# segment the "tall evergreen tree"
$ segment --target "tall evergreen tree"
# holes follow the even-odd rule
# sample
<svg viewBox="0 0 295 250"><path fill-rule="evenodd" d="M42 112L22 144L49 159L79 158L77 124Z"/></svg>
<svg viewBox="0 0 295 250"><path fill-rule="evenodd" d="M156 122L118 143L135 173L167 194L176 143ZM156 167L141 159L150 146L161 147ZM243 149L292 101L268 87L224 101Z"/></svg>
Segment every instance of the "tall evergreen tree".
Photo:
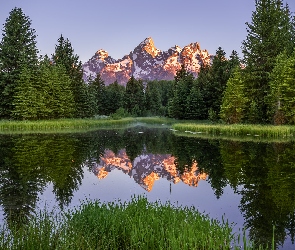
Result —
<svg viewBox="0 0 295 250"><path fill-rule="evenodd" d="M115 82L107 86L106 87L106 94L105 109L106 115L109 115L115 113L119 108L123 108L124 102L125 88L124 86L119 84L116 79L116 81Z"/></svg>
<svg viewBox="0 0 295 250"><path fill-rule="evenodd" d="M270 90L266 99L266 103L268 104L268 110L269 120L275 124L280 125L286 123L291 124L295 124L295 102L294 98L295 94L295 88L294 84L295 80L295 57L294 53L289 58L286 51L278 56L276 63L276 65L273 70L270 77Z"/></svg>
<svg viewBox="0 0 295 250"><path fill-rule="evenodd" d="M151 81L147 83L147 84L145 92L146 100L146 109L153 115L159 115L162 107L161 99L161 95L160 91L159 86L157 83L157 81Z"/></svg>
<svg viewBox="0 0 295 250"><path fill-rule="evenodd" d="M223 96L220 114L221 119L227 123L238 123L242 121L242 119L245 115L245 109L248 102L248 100L246 96L245 95L245 89L244 82L241 75L241 70L240 68L236 68L236 70L233 74L232 76L227 82L226 88Z"/></svg>
<svg viewBox="0 0 295 250"><path fill-rule="evenodd" d="M124 106L127 111L133 115L138 116L142 115L145 108L144 88L143 83L141 80L137 80L132 76L131 76L126 85L126 90L124 100Z"/></svg>
<svg viewBox="0 0 295 250"><path fill-rule="evenodd" d="M31 26L31 19L23 13L22 9L18 8L14 8L9 14L4 25L0 47L0 70L1 74L0 83L0 117L5 118L10 118L13 110L13 100L15 92L15 89L18 85L21 73L24 68L32 68L36 67L38 62L35 30Z"/></svg>
<svg viewBox="0 0 295 250"><path fill-rule="evenodd" d="M83 80L82 62L79 59L79 55L75 54L71 44L68 38L66 39L61 35L55 48L55 52L52 56L53 61L57 65L62 65L65 67L67 74L70 78L76 107L75 108L76 111L75 116L78 117L88 117L92 112L89 111L88 108L91 107L91 99L88 92L87 87Z"/></svg>
<svg viewBox="0 0 295 250"><path fill-rule="evenodd" d="M214 57L212 65L209 69L208 80L206 84L203 88L203 92L202 93L204 97L205 106L206 106L208 114L212 113L209 115L217 117L220 112L220 107L222 103L222 99L226 86L226 84L229 78L231 73L231 69L229 67L229 62L226 58L226 54L220 46L216 51L216 55Z"/></svg>
<svg viewBox="0 0 295 250"><path fill-rule="evenodd" d="M246 23L248 36L244 39L242 47L244 56L244 62L246 66L245 70L246 76L246 87L248 90L248 97L252 99L249 111L249 115L253 117L254 113L256 113L255 118L257 122L267 122L267 106L265 103L265 97L269 92L269 84L270 80L269 76L274 67L275 59L280 53L286 49L290 52L294 49L294 26L292 20L293 19L287 6L284 8L281 0L255 0L256 9L252 14L252 23Z"/></svg>
<svg viewBox="0 0 295 250"><path fill-rule="evenodd" d="M188 113L191 112L187 109L192 106L188 106L187 99L189 96L191 91L194 84L194 79L193 75L186 70L183 64L181 68L178 72L177 72L175 77L172 96L168 104L168 113L169 117L175 118L178 119L188 119ZM189 116L191 117L191 113Z"/></svg>
<svg viewBox="0 0 295 250"><path fill-rule="evenodd" d="M209 110L208 103L210 100L210 96L206 94L209 84L210 86L211 76L211 66L208 64L202 64L198 75L197 82L197 89L198 87L200 94L201 99L202 97L202 106L200 106L200 118L198 119L207 119L208 117L208 112Z"/></svg>
<svg viewBox="0 0 295 250"><path fill-rule="evenodd" d="M15 108L12 113L14 118L21 119L44 119L67 118L73 117L74 113L74 100L71 88L71 82L69 77L66 73L65 68L61 65L55 65L51 64L49 58L45 57L40 63L38 70L33 70L29 68L24 68L20 76L19 83L15 90L15 92L13 104Z"/></svg>
<svg viewBox="0 0 295 250"><path fill-rule="evenodd" d="M204 103L202 94L196 82L195 82L192 87L189 94L186 99L187 105L186 115L186 119L195 120L199 120L203 118L204 107Z"/></svg>
<svg viewBox="0 0 295 250"><path fill-rule="evenodd" d="M92 91L94 96L95 109L95 114L100 115L105 115L106 113L106 89L104 81L102 79L100 74L98 73L94 80L90 80L89 83L91 90Z"/></svg>

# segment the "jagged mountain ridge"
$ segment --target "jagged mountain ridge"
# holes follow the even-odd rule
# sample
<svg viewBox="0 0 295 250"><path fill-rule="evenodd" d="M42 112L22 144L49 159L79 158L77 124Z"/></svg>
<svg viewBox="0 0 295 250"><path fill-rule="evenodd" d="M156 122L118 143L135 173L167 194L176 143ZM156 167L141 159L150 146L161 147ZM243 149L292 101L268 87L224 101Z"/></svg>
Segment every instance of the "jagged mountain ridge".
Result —
<svg viewBox="0 0 295 250"><path fill-rule="evenodd" d="M200 173L196 162L182 173L179 172L175 164L175 157L169 154L157 154L143 153L135 158L132 162L128 156L125 149L120 149L117 154L110 150L105 150L104 152L100 157L99 161L91 163L93 172L99 179L103 179L107 177L107 175L115 169L121 170L123 173L128 175L133 178L135 182L147 191L151 191L155 181L161 178L164 178L173 183L183 182L185 184L193 187L197 187L200 180L207 180L207 173Z"/></svg>
<svg viewBox="0 0 295 250"><path fill-rule="evenodd" d="M182 48L176 45L170 48L166 51L161 51L155 47L153 39L150 36L143 41L132 51L121 59L116 60L110 56L109 56L107 51L101 49L97 51L93 57L83 64L83 77L86 82L90 77L94 77L99 73L107 86L117 80L119 84L125 85L132 75L137 79L142 79L143 81L154 80L173 80L178 69L184 64L187 70L197 77L199 71L202 64L206 64L211 63L213 56L206 50L201 50L199 43L192 43Z"/></svg>

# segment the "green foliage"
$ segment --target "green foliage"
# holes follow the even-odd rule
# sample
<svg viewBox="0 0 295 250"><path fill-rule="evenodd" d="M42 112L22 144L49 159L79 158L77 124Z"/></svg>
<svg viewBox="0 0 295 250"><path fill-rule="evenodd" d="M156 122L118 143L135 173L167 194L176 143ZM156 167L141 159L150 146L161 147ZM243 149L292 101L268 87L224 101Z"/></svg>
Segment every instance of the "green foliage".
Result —
<svg viewBox="0 0 295 250"><path fill-rule="evenodd" d="M104 81L101 78L100 74L97 74L97 75L94 80L89 79L91 80L89 82L90 89L93 94L94 98L94 106L95 114L98 115L102 115L106 114L105 110L106 96L106 90Z"/></svg>
<svg viewBox="0 0 295 250"><path fill-rule="evenodd" d="M236 240L231 227L227 222L220 222L200 213L193 208L183 207L176 207L169 203L162 204L159 202L151 203L144 197L133 198L130 202L106 203L86 201L78 208L54 218L46 211L40 214L20 230L13 235L8 234L6 239L1 239L0 243L1 249L7 249L10 245L14 249L24 248L30 249L125 249L207 249L230 248L231 242Z"/></svg>
<svg viewBox="0 0 295 250"><path fill-rule="evenodd" d="M124 107L128 113L129 113L135 116L141 116L143 113L145 105L144 88L143 83L141 80L137 80L132 76L131 76L126 85L126 90L124 98Z"/></svg>
<svg viewBox="0 0 295 250"><path fill-rule="evenodd" d="M240 62L238 55L236 51L232 51L232 53L229 60L225 58L226 55L223 49L220 47L216 50L216 54L213 59L212 65L201 65L200 71L197 80L197 88L199 89L198 98L200 101L198 111L199 109L199 119L208 119L213 121L217 121L219 119L220 107L222 103L222 99L225 91L227 82L236 67L239 66Z"/></svg>
<svg viewBox="0 0 295 250"><path fill-rule="evenodd" d="M123 108L121 107L117 109L116 112L115 112L111 114L111 118L117 120L115 119L120 119L122 118L132 116Z"/></svg>
<svg viewBox="0 0 295 250"><path fill-rule="evenodd" d="M289 124L295 124L295 102L294 98L295 94L295 88L294 84L295 80L295 56L294 52L289 58L286 53L282 53L277 57L276 64L271 74L270 89L269 94L266 99L269 106L268 113L270 117L269 118L274 124L279 125L286 123Z"/></svg>
<svg viewBox="0 0 295 250"><path fill-rule="evenodd" d="M222 99L226 86L226 84L230 76L231 72L229 68L229 61L225 58L226 54L223 49L219 47L214 57L212 65L209 70L209 79L206 85L203 84L204 88L202 93L205 99L205 103L208 114L216 114L217 117L220 112L220 107L222 103Z"/></svg>
<svg viewBox="0 0 295 250"><path fill-rule="evenodd" d="M11 118L11 114L14 108L13 101L15 90L18 85L21 73L24 67L32 69L36 68L38 60L37 55L38 51L36 47L36 39L35 30L31 28L31 21L28 16L26 16L20 8L14 8L9 14L4 25L1 43L0 44L0 70L1 74L0 83L0 117L5 118Z"/></svg>
<svg viewBox="0 0 295 250"><path fill-rule="evenodd" d="M169 117L179 119L189 119L187 118L195 115L193 114L192 114L191 105L188 108L188 100L189 102L191 97L190 94L191 90L194 85L194 79L193 75L188 72L185 68L183 64L181 68L178 72L177 71L175 78L171 97L168 104L168 113Z"/></svg>
<svg viewBox="0 0 295 250"><path fill-rule="evenodd" d="M65 68L61 65L52 65L46 56L43 61L41 61L38 70L35 70L24 68L20 76L19 83L15 93L13 104L14 106L13 117L17 119L45 119L68 118L73 117L75 104L71 87L71 82L69 77L66 73Z"/></svg>
<svg viewBox="0 0 295 250"><path fill-rule="evenodd" d="M265 102L265 97L269 94L270 88L269 84L270 80L270 75L275 65L276 58L283 50L288 50L288 53L293 52L294 46L294 25L291 14L287 5L284 9L282 5L282 1L272 0L255 0L256 8L252 15L252 23L247 23L247 35L246 40L243 41L243 49L246 78L245 82L247 91L247 97L252 100L257 106L257 115L254 122L262 122L264 123L268 121L267 112L267 105Z"/></svg>
<svg viewBox="0 0 295 250"><path fill-rule="evenodd" d="M106 99L104 107L105 113L107 115L115 113L118 109L123 108L124 103L125 87L119 84L118 83L116 80L115 82L107 86L106 87Z"/></svg>
<svg viewBox="0 0 295 250"><path fill-rule="evenodd" d="M145 91L146 105L146 109L149 110L152 115L160 115L162 105L161 98L161 93L160 91L158 82L154 81L150 81L149 83L148 81Z"/></svg>
<svg viewBox="0 0 295 250"><path fill-rule="evenodd" d="M84 82L82 78L83 74L82 69L82 63L79 59L78 55L74 54L74 50L69 40L70 39L66 39L61 35L59 39L58 38L58 43L55 47L55 52L52 56L52 59L55 65L62 65L65 69L67 74L71 81L71 89L74 97L75 107L75 117L79 117L83 118L93 116L95 112L92 107L93 103L93 96Z"/></svg>
<svg viewBox="0 0 295 250"><path fill-rule="evenodd" d="M186 100L187 104L186 105L187 110L186 113L186 119L193 120L198 120L203 118L203 114L204 104L203 97L201 91L196 82L195 82Z"/></svg>
<svg viewBox="0 0 295 250"><path fill-rule="evenodd" d="M248 102L248 100L245 96L245 88L243 80L241 75L241 71L237 68L237 70L236 71L228 81L226 87L222 101L220 116L223 121L230 124L235 123L240 123L242 120L245 114L245 109Z"/></svg>

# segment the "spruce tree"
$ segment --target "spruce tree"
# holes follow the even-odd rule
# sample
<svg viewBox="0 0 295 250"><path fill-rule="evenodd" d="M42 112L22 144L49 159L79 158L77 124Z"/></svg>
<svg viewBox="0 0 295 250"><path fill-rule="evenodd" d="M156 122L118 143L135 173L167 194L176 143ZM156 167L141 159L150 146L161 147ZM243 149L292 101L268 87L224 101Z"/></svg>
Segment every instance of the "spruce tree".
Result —
<svg viewBox="0 0 295 250"><path fill-rule="evenodd" d="M210 100L210 95L207 95L208 89L209 85L210 87L211 75L211 66L208 64L201 64L200 72L199 72L197 80L197 87L199 90L200 95L202 99L202 106L200 106L200 118L198 119L207 119L208 117L208 111L209 109L208 104Z"/></svg>
<svg viewBox="0 0 295 250"><path fill-rule="evenodd" d="M295 124L295 102L294 98L295 94L295 88L294 84L295 80L295 57L294 53L289 57L285 51L277 57L276 64L270 76L270 90L268 95L266 99L266 103L268 104L268 112L269 120L276 125L280 125L285 123L290 124Z"/></svg>
<svg viewBox="0 0 295 250"><path fill-rule="evenodd" d="M193 75L186 70L183 64L181 68L181 69L178 70L175 77L174 81L173 92L171 99L169 100L168 107L168 113L169 117L175 118L178 119L187 119L188 107L187 99L194 84L194 79Z"/></svg>
<svg viewBox="0 0 295 250"><path fill-rule="evenodd" d="M139 116L142 115L145 108L144 88L143 83L141 80L137 80L132 76L131 76L126 85L126 90L124 98L124 108L131 114L135 116Z"/></svg>
<svg viewBox="0 0 295 250"><path fill-rule="evenodd" d="M106 113L106 89L104 81L102 79L100 74L98 73L94 80L90 80L89 83L90 88L94 96L94 100L95 106L94 110L96 115L105 115Z"/></svg>
<svg viewBox="0 0 295 250"><path fill-rule="evenodd" d="M74 100L71 88L71 82L69 77L66 73L65 68L61 65L52 65L47 56L40 61L39 69L34 71L30 68L24 68L20 76L19 83L15 90L15 92L13 104L15 108L12 113L14 118L19 119L29 119L27 120L45 119L68 118L73 117L74 113Z"/></svg>
<svg viewBox="0 0 295 250"><path fill-rule="evenodd" d="M0 83L0 117L5 118L11 118L12 112L14 108L12 105L16 87L18 86L19 80L24 68L29 69L37 67L38 59L37 55L38 51L36 47L36 39L35 30L31 26L31 19L23 13L22 9L18 8L14 8L9 14L4 25L0 47L0 70L1 74Z"/></svg>
<svg viewBox="0 0 295 250"><path fill-rule="evenodd" d="M16 86L13 101L14 108L12 112L11 116L16 119L30 120L34 120L38 119L40 114L45 110L43 97L40 93L36 87L38 83L38 72L32 70L31 68L23 67L21 73L19 77L18 85Z"/></svg>
<svg viewBox="0 0 295 250"><path fill-rule="evenodd" d="M146 109L153 115L159 115L162 107L161 99L161 95L159 87L157 83L157 81L151 81L147 83L147 86L145 91L146 99Z"/></svg>
<svg viewBox="0 0 295 250"><path fill-rule="evenodd" d="M107 86L106 87L106 92L105 111L106 115L109 115L115 113L119 108L123 108L125 91L125 87L119 84L116 79L116 81L115 82Z"/></svg>
<svg viewBox="0 0 295 250"><path fill-rule="evenodd" d="M194 120L198 120L202 119L203 115L204 104L203 97L201 93L200 89L196 83L195 83L190 91L190 92L186 99L187 105L186 115L186 119Z"/></svg>
<svg viewBox="0 0 295 250"><path fill-rule="evenodd" d="M229 68L229 62L226 58L226 54L220 46L216 51L216 55L214 56L212 65L209 69L208 80L206 84L203 88L202 94L204 98L205 105L207 109L208 115L209 116L217 118L217 117L220 112L220 107L222 103L222 99L224 91L226 87L226 84L230 76L231 72Z"/></svg>
<svg viewBox="0 0 295 250"><path fill-rule="evenodd" d="M71 44L68 38L66 39L61 35L55 48L55 52L52 56L53 62L57 65L62 65L65 67L67 74L71 80L71 84L74 97L76 114L75 112L75 117L88 117L92 113L88 109L91 105L91 99L89 99L89 94L86 85L83 80L82 62L79 59L79 55L75 54Z"/></svg>
<svg viewBox="0 0 295 250"><path fill-rule="evenodd" d="M240 68L236 68L236 69L232 76L227 82L225 91L222 99L222 103L221 107L220 116L223 121L230 124L235 123L240 123L245 115L245 111L248 100L246 96L245 95L245 88L243 78L242 80L241 70Z"/></svg>
<svg viewBox="0 0 295 250"><path fill-rule="evenodd" d="M269 76L274 67L276 57L283 51L287 49L290 53L294 48L294 27L292 21L292 17L287 6L284 8L281 0L255 0L256 9L252 14L252 23L246 23L247 27L247 35L246 40L243 41L242 48L244 56L244 62L246 66L245 71L246 76L245 81L248 97L252 99L249 111L248 110L249 116L254 117L254 122L264 123L268 121L267 116L267 106L264 99L269 92L269 84L270 80Z"/></svg>

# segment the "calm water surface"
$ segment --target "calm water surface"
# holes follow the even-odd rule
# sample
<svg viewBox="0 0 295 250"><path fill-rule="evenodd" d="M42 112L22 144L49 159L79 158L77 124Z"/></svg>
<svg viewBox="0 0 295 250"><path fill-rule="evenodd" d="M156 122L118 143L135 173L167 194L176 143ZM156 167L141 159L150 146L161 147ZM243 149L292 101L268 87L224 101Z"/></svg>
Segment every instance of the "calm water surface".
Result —
<svg viewBox="0 0 295 250"><path fill-rule="evenodd" d="M248 237L256 242L264 244L272 242L272 224L276 226L275 242L279 249L295 249L294 239L295 225L295 143L263 143L209 140L177 136L166 128L160 129L140 127L118 130L101 130L85 134L0 136L0 219L2 223L10 218L16 224L20 215L26 218L31 214L45 207L58 211L77 206L85 199L99 199L103 201L130 200L133 195L145 195L151 201L159 200L163 202L169 201L178 206L193 206L213 218L225 219L234 224L235 232L247 227Z"/></svg>

